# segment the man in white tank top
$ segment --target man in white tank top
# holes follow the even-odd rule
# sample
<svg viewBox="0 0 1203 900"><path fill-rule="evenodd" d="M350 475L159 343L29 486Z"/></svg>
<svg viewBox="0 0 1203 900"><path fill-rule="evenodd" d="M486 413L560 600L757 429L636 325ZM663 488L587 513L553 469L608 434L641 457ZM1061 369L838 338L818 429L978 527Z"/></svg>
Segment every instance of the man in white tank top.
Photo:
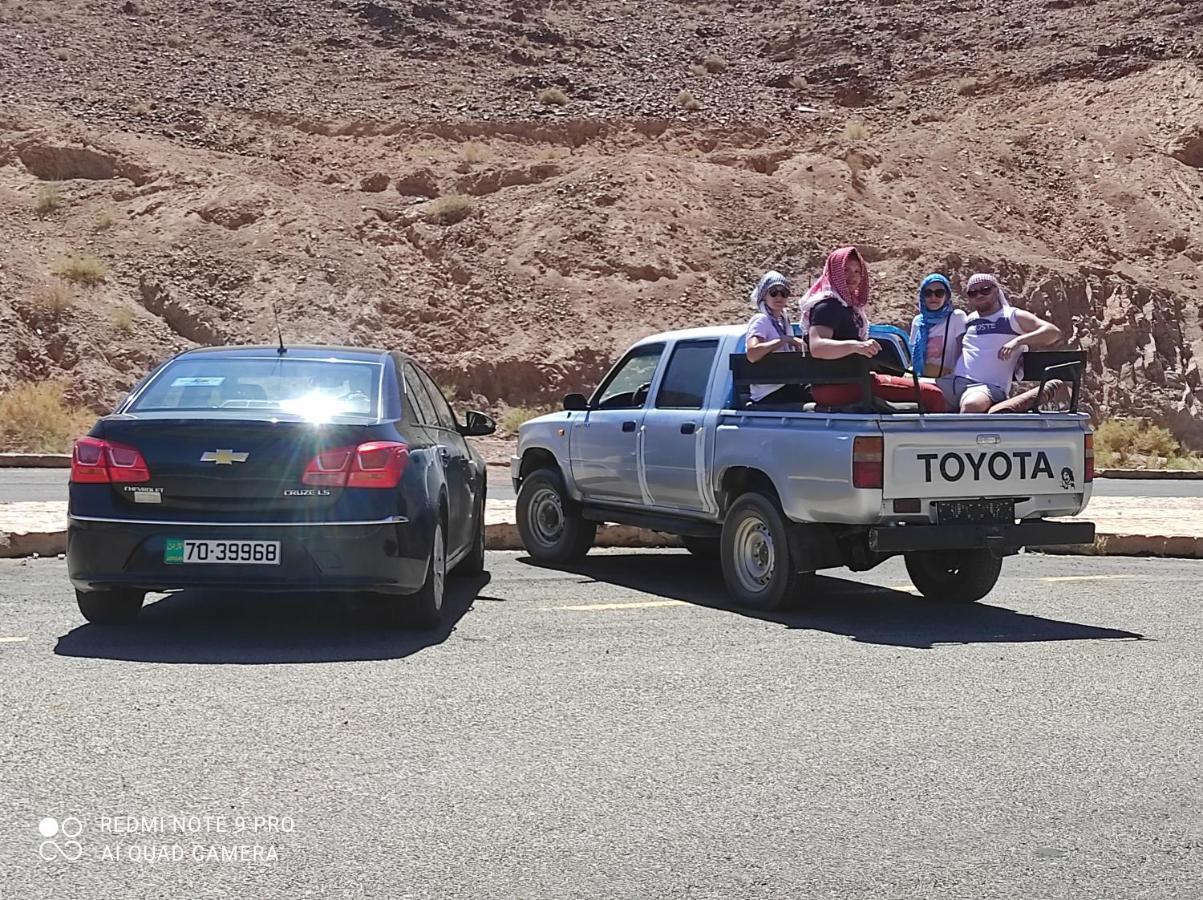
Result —
<svg viewBox="0 0 1203 900"><path fill-rule="evenodd" d="M954 391L961 413L984 413L1008 399L1009 389L1026 348L1048 346L1062 339L1059 328L1029 312L1011 307L996 277L986 274L974 274L967 283L965 292L973 310L968 318L960 357L955 370ZM1021 398L1015 398L1005 411L1019 411L1036 399L1034 390L1027 405L1011 406Z"/></svg>

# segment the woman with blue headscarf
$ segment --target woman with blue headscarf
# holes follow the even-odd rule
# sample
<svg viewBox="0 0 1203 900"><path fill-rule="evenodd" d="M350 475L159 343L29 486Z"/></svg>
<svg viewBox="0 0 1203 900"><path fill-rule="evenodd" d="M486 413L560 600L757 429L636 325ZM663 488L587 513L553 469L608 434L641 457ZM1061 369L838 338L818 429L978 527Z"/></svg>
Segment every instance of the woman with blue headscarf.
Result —
<svg viewBox="0 0 1203 900"><path fill-rule="evenodd" d="M967 314L953 308L951 284L943 274L933 273L924 278L919 288L918 303L919 312L913 319L911 330L912 367L920 376L933 379L943 392L951 408L955 409L954 370L961 351L962 342L967 329Z"/></svg>

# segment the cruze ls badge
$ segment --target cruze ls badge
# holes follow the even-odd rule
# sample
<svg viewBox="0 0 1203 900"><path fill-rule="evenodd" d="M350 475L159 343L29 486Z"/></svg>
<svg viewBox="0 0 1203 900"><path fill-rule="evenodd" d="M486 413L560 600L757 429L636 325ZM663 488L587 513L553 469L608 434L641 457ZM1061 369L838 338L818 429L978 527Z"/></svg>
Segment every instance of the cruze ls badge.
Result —
<svg viewBox="0 0 1203 900"><path fill-rule="evenodd" d="M245 462L249 456L249 452L237 452L227 449L219 449L214 451L207 451L202 454L200 458L200 462L210 462L220 465L230 465Z"/></svg>

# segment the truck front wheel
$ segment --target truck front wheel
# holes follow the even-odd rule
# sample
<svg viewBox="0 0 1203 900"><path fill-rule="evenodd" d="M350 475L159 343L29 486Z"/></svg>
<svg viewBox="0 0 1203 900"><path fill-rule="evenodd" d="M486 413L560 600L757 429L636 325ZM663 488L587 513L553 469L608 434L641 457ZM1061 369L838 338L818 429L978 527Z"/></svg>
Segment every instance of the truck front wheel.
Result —
<svg viewBox="0 0 1203 900"><path fill-rule="evenodd" d="M912 551L904 555L906 568L914 586L928 599L942 602L971 603L984 598L994 587L1000 575L1002 560L987 550L957 550L953 551Z"/></svg>
<svg viewBox="0 0 1203 900"><path fill-rule="evenodd" d="M761 611L779 610L789 603L798 587L801 575L796 572L790 551L785 517L775 499L758 492L748 492L739 497L730 508L723 525L720 554L724 579L729 593L738 605Z"/></svg>
<svg viewBox="0 0 1203 900"><path fill-rule="evenodd" d="M559 564L575 561L584 557L592 546L598 524L583 519L568 495L559 472L549 469L539 469L525 476L517 496L516 511L518 528L523 545L532 558L539 562Z"/></svg>

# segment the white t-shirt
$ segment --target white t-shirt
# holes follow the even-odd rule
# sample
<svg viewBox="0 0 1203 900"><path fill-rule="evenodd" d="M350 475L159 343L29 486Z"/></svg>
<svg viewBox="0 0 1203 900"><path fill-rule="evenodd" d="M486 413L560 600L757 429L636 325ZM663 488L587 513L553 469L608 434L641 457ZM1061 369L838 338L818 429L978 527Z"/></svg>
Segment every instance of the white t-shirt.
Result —
<svg viewBox="0 0 1203 900"><path fill-rule="evenodd" d="M1008 390L1022 359L1022 351L1014 354L1007 360L999 359L998 353L1002 346L1015 337L1023 333L1016 321L1016 308L1006 306L992 316L982 317L976 312L968 317L962 355L956 366L955 375Z"/></svg>
<svg viewBox="0 0 1203 900"><path fill-rule="evenodd" d="M786 324L784 329L768 315L763 312L758 312L752 316L747 328L745 337L749 338L754 336L763 341L769 341L792 335L792 329ZM750 398L752 402L758 402L770 394L783 387L783 384L751 384L750 389ZM796 352L797 348L791 344L780 346L775 352Z"/></svg>
<svg viewBox="0 0 1203 900"><path fill-rule="evenodd" d="M952 369L958 361L958 339L966 333L968 316L963 310L953 310L947 319L929 329L925 365L935 362L940 362L943 353L943 364L940 369ZM912 348L918 336L922 316L916 315L913 320L910 335ZM947 343L945 343L945 334L947 330Z"/></svg>

